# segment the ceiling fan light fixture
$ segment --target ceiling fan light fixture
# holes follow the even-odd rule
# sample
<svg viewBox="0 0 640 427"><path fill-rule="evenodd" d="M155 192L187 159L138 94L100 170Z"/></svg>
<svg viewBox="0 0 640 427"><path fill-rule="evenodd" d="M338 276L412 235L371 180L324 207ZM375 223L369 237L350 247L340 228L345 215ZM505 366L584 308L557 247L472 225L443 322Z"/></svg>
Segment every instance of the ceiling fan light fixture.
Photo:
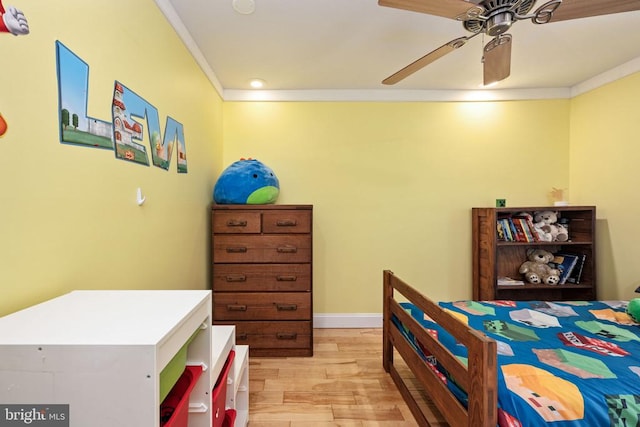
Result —
<svg viewBox="0 0 640 427"><path fill-rule="evenodd" d="M505 33L512 26L513 22L513 15L508 12L497 14L489 18L486 24L486 33L490 36L496 36Z"/></svg>

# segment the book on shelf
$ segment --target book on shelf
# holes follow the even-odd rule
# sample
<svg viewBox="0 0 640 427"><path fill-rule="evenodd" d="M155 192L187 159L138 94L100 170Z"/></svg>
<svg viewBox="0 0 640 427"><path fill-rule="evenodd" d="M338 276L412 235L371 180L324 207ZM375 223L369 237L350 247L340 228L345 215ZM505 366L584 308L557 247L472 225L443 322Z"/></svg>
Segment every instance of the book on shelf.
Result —
<svg viewBox="0 0 640 427"><path fill-rule="evenodd" d="M521 235L519 234L517 229L512 219L510 218L509 218L506 220L512 232L513 240L514 241L522 241L521 239Z"/></svg>
<svg viewBox="0 0 640 427"><path fill-rule="evenodd" d="M538 231L534 225L532 220L528 217L525 218L525 219L533 238L533 241L541 241L541 239L538 233Z"/></svg>
<svg viewBox="0 0 640 427"><path fill-rule="evenodd" d="M522 215L514 215L509 217L497 218L496 225L497 239L501 241L514 242L536 242L541 240L536 229L535 228L529 217Z"/></svg>
<svg viewBox="0 0 640 427"><path fill-rule="evenodd" d="M523 280L518 280L508 277L499 277L497 280L497 285L500 286L522 286L525 284Z"/></svg>
<svg viewBox="0 0 640 427"><path fill-rule="evenodd" d="M559 284L566 284L568 279L578 262L579 256L575 254L561 253L556 253L554 258L549 264L550 266L559 270L560 272L560 277Z"/></svg>
<svg viewBox="0 0 640 427"><path fill-rule="evenodd" d="M566 283L575 284L579 284L581 279L584 266L586 258L586 254L577 255L579 258L571 273L567 279Z"/></svg>
<svg viewBox="0 0 640 427"><path fill-rule="evenodd" d="M512 232L511 228L507 219L506 218L502 218L497 220L498 239L506 241L515 241Z"/></svg>
<svg viewBox="0 0 640 427"><path fill-rule="evenodd" d="M497 229L496 227L497 233L497 239L501 241L506 241L505 231L501 222L501 221L498 220L497 223Z"/></svg>
<svg viewBox="0 0 640 427"><path fill-rule="evenodd" d="M523 242L527 242L527 236L523 227L521 223L518 218L511 218L510 220L516 230L517 240L518 241Z"/></svg>

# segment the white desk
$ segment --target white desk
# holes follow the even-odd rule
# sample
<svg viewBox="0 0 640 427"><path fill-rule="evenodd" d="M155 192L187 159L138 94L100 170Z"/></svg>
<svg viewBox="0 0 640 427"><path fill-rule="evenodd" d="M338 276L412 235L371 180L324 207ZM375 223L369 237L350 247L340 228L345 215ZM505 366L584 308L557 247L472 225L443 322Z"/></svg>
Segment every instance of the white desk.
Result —
<svg viewBox="0 0 640 427"><path fill-rule="evenodd" d="M205 370L191 394L189 427L211 427L211 393L215 380L209 371L212 360L211 323L211 291L75 291L0 319L0 401L4 404L70 404L70 426L112 427L159 427L159 374L171 359L195 332L200 331L188 347L187 365L201 364Z"/></svg>

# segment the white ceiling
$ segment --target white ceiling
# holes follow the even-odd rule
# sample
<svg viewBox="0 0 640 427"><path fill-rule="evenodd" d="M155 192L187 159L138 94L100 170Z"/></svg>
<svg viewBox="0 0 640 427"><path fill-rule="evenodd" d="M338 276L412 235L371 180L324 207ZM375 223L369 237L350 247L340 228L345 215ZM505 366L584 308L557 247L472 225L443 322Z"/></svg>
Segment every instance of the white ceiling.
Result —
<svg viewBox="0 0 640 427"><path fill-rule="evenodd" d="M155 0L158 5L218 89L224 93L250 90L249 81L253 78L264 79L268 91L339 90L372 91L409 91L478 90L482 81L482 36L477 36L464 46L393 86L382 85L381 80L434 49L455 38L468 34L459 22L441 17L379 6L376 0L255 0L255 12L247 15L236 12L232 6L232 0ZM516 22L509 32L513 37L511 76L497 85L495 89L521 90L568 89L625 64L640 62L640 11L539 25L526 21Z"/></svg>

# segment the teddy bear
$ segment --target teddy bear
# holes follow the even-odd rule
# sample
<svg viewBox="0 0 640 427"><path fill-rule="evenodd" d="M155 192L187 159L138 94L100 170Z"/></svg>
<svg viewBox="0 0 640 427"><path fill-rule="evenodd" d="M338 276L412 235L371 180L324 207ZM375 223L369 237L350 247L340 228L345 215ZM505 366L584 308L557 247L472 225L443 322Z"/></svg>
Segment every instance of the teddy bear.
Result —
<svg viewBox="0 0 640 427"><path fill-rule="evenodd" d="M529 249L527 252L528 261L526 261L519 267L519 273L524 275L525 279L532 284L542 284L555 285L559 283L560 279L560 271L548 265L554 258L554 255L550 252L540 249Z"/></svg>
<svg viewBox="0 0 640 427"><path fill-rule="evenodd" d="M559 241L561 242L568 241L568 231L564 225L558 223L558 214L556 211L546 210L544 211L538 211L534 212L533 219L534 226L536 230L541 230L542 232L538 232L540 239L544 241Z"/></svg>

